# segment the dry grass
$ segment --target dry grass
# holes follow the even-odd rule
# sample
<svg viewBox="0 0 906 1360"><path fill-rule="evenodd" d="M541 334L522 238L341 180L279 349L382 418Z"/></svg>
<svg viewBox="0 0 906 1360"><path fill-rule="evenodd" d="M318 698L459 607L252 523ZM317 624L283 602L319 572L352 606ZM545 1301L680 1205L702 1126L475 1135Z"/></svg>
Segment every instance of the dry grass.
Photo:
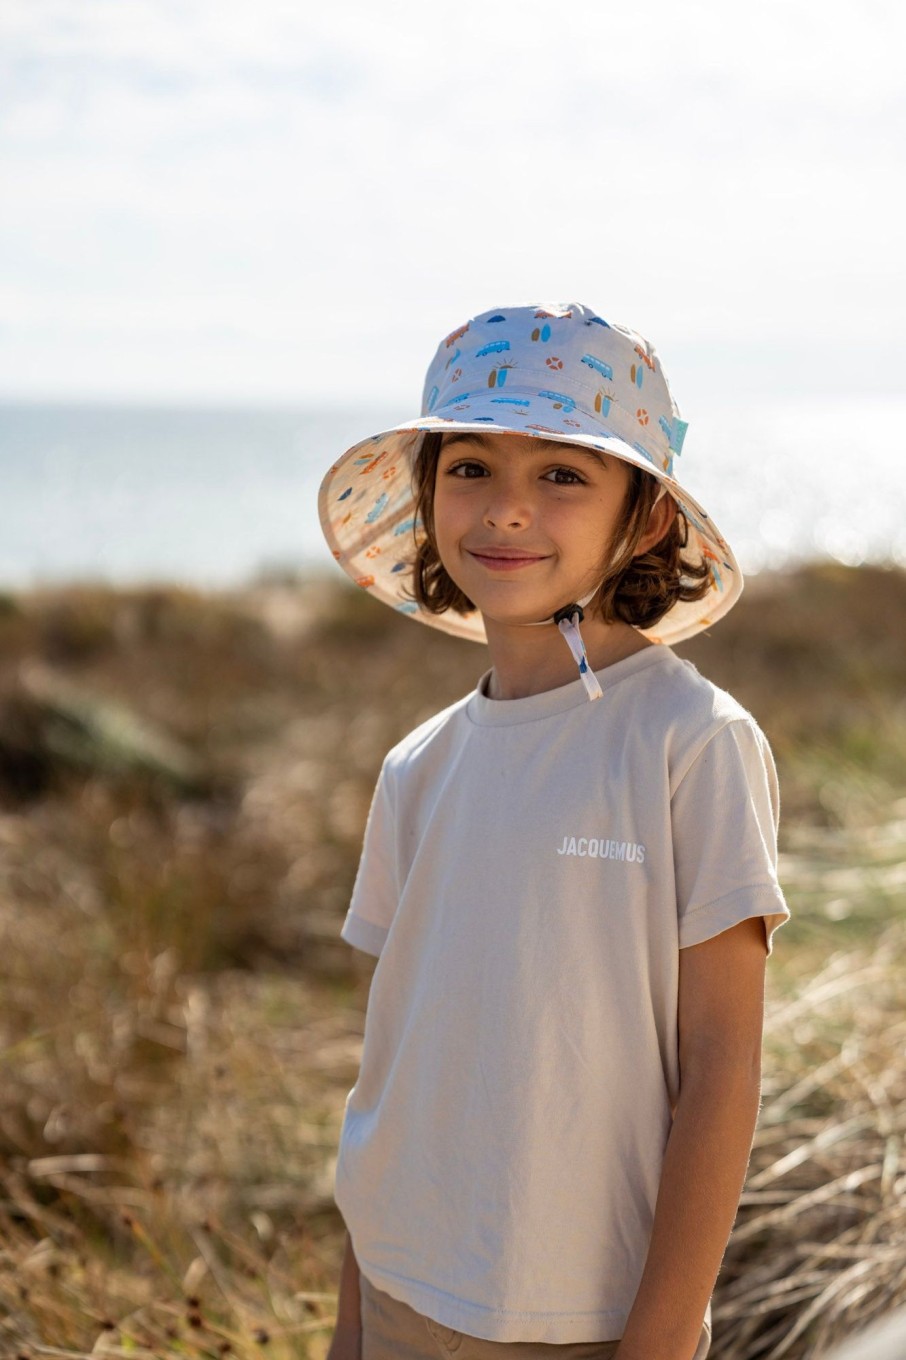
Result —
<svg viewBox="0 0 906 1360"><path fill-rule="evenodd" d="M368 972L336 938L382 753L418 720L462 695L486 666L486 652L402 621L364 596L334 584L302 582L209 597L189 590L112 591L89 587L0 599L0 1249L0 1355L324 1356L342 1228L331 1197L333 1159L344 1097L356 1074ZM902 573L821 568L755 585L713 635L681 649L757 714L778 754L787 817L782 872L795 917L777 939L766 1043L765 1103L745 1198L715 1300L715 1360L807 1360L903 1295L906 1215L903 964L906 731L906 587Z"/></svg>
<svg viewBox="0 0 906 1360"><path fill-rule="evenodd" d="M123 1140L119 1150L9 1156L2 1179L0 1290L0 1354L41 1354L48 1345L72 1354L173 1356L264 1355L283 1357L324 1355L338 1270L336 1214L331 1200L332 1164L345 1092L354 1079L359 1055L360 1009L325 985L226 971L199 983L169 978L170 1002L163 1041L177 1054L166 1068L131 1069L114 1063L110 1080L122 1107L117 1120Z"/></svg>
<svg viewBox="0 0 906 1360"><path fill-rule="evenodd" d="M720 1355L738 1360L825 1355L836 1342L902 1302L906 1294L906 1061L906 1016L901 995L906 952L906 921L901 916L870 947L833 954L817 972L801 979L785 998L775 998L768 1013L763 1107L739 1217L724 1264L714 1312Z"/></svg>

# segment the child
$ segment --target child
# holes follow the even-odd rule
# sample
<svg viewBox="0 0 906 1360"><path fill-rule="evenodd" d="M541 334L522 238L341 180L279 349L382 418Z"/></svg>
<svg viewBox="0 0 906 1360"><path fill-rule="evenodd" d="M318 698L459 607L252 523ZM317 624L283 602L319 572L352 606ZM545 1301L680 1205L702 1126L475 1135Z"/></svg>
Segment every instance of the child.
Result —
<svg viewBox="0 0 906 1360"><path fill-rule="evenodd" d="M349 449L321 485L321 522L339 563L364 588L421 622L487 643L492 664L473 692L415 729L387 755L377 784L343 938L378 958L370 988L360 1074L346 1102L334 1193L348 1229L331 1360L615 1356L620 1360L701 1360L710 1345L709 1300L738 1204L759 1103L764 964L774 930L789 916L776 876L777 782L770 750L752 717L667 646L710 626L734 604L743 585L734 556L710 519L672 473L685 431L654 350L642 337L576 304L489 310L446 337L428 370L421 416Z"/></svg>

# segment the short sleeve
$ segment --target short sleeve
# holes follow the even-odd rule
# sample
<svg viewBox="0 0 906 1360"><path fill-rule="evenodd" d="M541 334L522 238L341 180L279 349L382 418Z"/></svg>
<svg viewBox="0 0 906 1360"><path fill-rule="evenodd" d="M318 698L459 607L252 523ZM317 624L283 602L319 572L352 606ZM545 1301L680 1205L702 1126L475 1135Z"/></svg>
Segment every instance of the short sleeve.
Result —
<svg viewBox="0 0 906 1360"><path fill-rule="evenodd" d="M349 908L340 935L346 942L367 953L379 957L398 903L395 844L395 824L386 770L382 769L375 788L365 829L363 846Z"/></svg>
<svg viewBox="0 0 906 1360"><path fill-rule="evenodd" d="M681 779L671 800L680 948L701 943L745 919L760 916L764 918L766 953L771 954L773 933L790 915L777 876L777 834L779 819L779 794L776 770L768 742L753 719L741 718L725 723L703 747Z"/></svg>

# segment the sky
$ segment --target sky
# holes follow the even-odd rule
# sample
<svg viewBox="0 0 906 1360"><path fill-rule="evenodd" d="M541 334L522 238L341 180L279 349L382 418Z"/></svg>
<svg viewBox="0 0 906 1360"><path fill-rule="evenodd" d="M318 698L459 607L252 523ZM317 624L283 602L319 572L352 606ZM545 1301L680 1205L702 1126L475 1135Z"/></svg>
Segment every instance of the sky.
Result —
<svg viewBox="0 0 906 1360"><path fill-rule="evenodd" d="M386 405L409 417L437 342L467 318L490 307L556 301L581 302L653 340L677 393L854 396L901 392L906 343L906 283L902 262L905 7L886 0L846 3L581 0L464 0L444 5L415 0L256 0L4 0L0 12L0 399Z"/></svg>

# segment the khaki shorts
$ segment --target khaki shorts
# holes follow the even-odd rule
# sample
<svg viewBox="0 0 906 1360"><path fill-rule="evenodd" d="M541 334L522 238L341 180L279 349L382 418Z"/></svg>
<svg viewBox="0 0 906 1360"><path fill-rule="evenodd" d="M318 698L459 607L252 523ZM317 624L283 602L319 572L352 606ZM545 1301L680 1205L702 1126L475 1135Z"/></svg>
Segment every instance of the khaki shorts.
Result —
<svg viewBox="0 0 906 1360"><path fill-rule="evenodd" d="M562 1344L534 1342L497 1342L474 1337L441 1325L380 1290L360 1273L362 1329L362 1360L467 1360L502 1360L506 1357L517 1357L521 1360L610 1360L616 1353L619 1340Z"/></svg>

